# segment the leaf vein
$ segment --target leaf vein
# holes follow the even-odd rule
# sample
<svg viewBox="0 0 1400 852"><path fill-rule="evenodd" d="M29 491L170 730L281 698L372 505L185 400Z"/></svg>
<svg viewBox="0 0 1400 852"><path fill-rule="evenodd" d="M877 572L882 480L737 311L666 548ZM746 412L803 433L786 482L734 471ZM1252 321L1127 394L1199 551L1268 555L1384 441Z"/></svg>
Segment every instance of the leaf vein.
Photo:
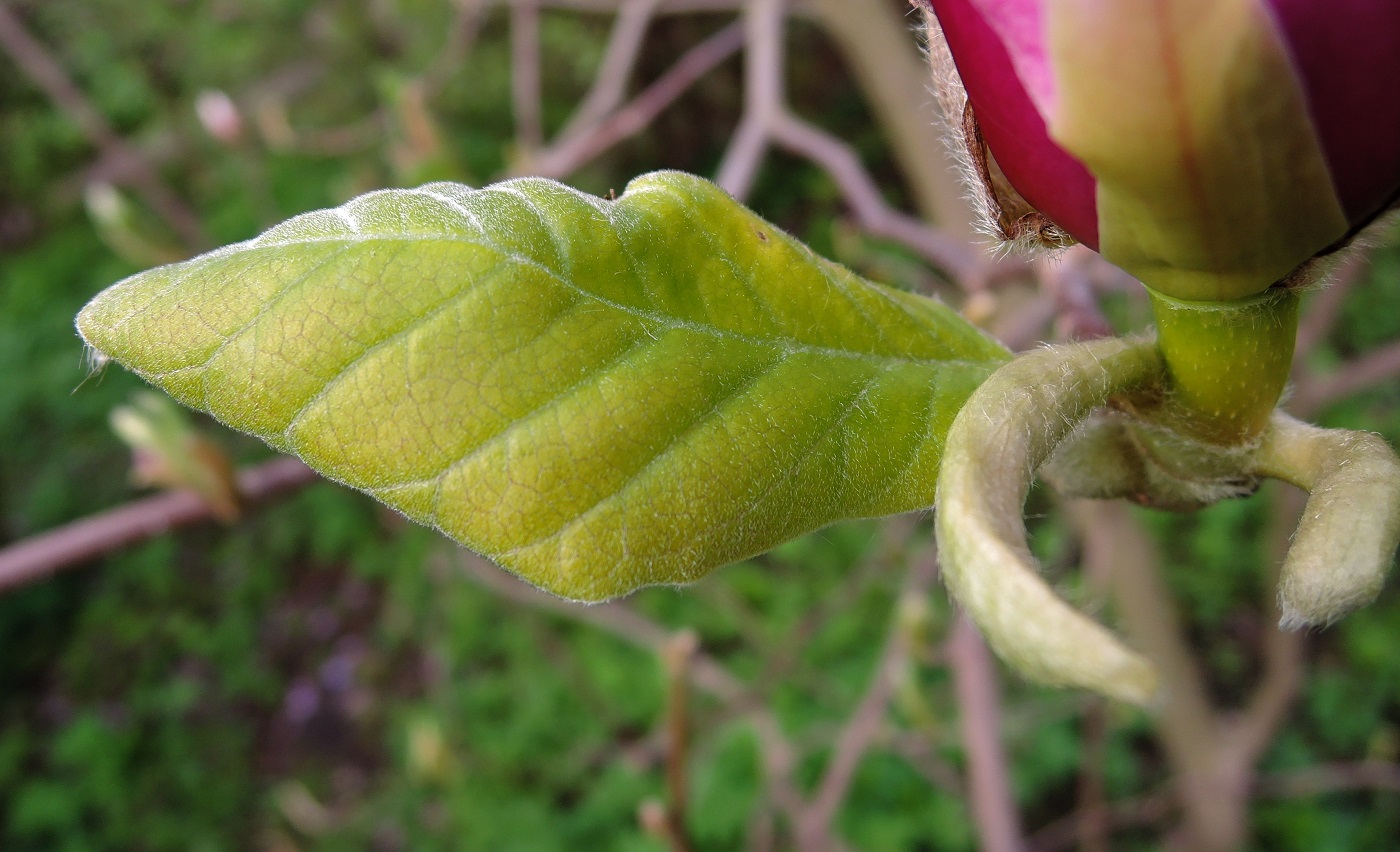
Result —
<svg viewBox="0 0 1400 852"><path fill-rule="evenodd" d="M448 297L428 311L413 317L404 325L383 338L368 345L340 368L308 399L294 412L283 432L283 440L290 442L292 431L296 429L304 415L337 385L348 377L360 364L384 347L410 336L446 312L456 307L469 296L479 294L483 288L506 277L507 264L502 264L492 268L489 272Z"/></svg>
<svg viewBox="0 0 1400 852"><path fill-rule="evenodd" d="M506 558L520 551L561 536L603 508L606 504L618 499L641 482L644 477L674 451L680 449L693 435L732 403L749 392L764 379L770 376L786 360L786 356L781 356L733 388L726 392L707 409L695 415L694 419L675 434L635 471L622 480L614 490L598 497L592 504L564 520L560 527L529 542L515 546L501 555Z"/></svg>

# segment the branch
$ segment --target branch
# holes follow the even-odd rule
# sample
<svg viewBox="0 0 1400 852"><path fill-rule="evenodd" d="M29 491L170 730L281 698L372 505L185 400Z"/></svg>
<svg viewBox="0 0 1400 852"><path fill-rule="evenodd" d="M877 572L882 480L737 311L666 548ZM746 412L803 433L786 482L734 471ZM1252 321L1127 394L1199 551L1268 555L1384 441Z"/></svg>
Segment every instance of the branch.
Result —
<svg viewBox="0 0 1400 852"><path fill-rule="evenodd" d="M919 53L908 24L887 0L815 0L810 4L819 22L837 47L861 87L876 118L888 137L890 148L916 207L924 220L934 223L963 242L974 242L973 215L966 202L935 102L930 93L930 71Z"/></svg>
<svg viewBox="0 0 1400 852"><path fill-rule="evenodd" d="M771 120L783 110L784 61L783 42L785 32L783 0L753 0L744 11L745 44L744 111L716 175L715 182L738 200L745 200L749 194L760 163L768 147Z"/></svg>
<svg viewBox="0 0 1400 852"><path fill-rule="evenodd" d="M669 792L669 803L666 809L667 834L674 852L691 852L693 847L686 828L686 815L688 807L687 765L689 738L689 667L698 649L699 638L693 631L685 630L673 636L661 650L668 679L667 714L667 739L665 761L666 784Z"/></svg>
<svg viewBox="0 0 1400 852"><path fill-rule="evenodd" d="M1241 774L1252 773L1257 762L1285 720L1287 713L1296 699L1303 675L1303 658L1305 635L1302 631L1282 630L1279 626L1280 615L1276 590L1278 571L1290 546L1293 532L1304 509L1304 494L1297 489L1288 487L1273 500L1268 536L1270 553L1274 566L1273 581L1267 584L1263 609L1269 615L1263 653L1264 672L1240 715L1230 722L1225 738L1231 754L1240 766Z"/></svg>
<svg viewBox="0 0 1400 852"><path fill-rule="evenodd" d="M946 232L929 227L919 220L893 208L884 201L877 185L862 165L854 149L828 133L796 117L785 109L781 109L769 119L768 129L774 142L820 165L832 178L861 226L871 234L898 242L914 250L965 288L975 288L991 272L991 265L982 251L973 245Z"/></svg>
<svg viewBox="0 0 1400 852"><path fill-rule="evenodd" d="M78 87L42 43L33 37L5 3L0 2L0 45L20 69L78 128L103 157L121 166L121 171L132 176L132 186L150 208L160 215L181 238L189 249L200 249L208 243L196 213L165 185L152 166L125 141Z"/></svg>
<svg viewBox="0 0 1400 852"><path fill-rule="evenodd" d="M18 542L0 550L0 591L42 578L61 569L161 535L175 528L209 520L213 517L210 507L193 492L180 490L143 498ZM265 503L317 480L317 475L296 458L281 457L240 472L238 477L239 492L248 505Z"/></svg>
<svg viewBox="0 0 1400 852"><path fill-rule="evenodd" d="M1009 780L1006 755L1001 743L1001 705L994 664L985 643L965 614L959 612L948 640L947 656L952 671L959 710L959 723L967 756L971 807L983 849L987 852L1020 852L1026 847Z"/></svg>
<svg viewBox="0 0 1400 852"><path fill-rule="evenodd" d="M1333 373L1321 376L1312 376L1299 380L1294 395L1286 406L1305 420L1326 406L1384 382L1400 377L1400 341L1394 341L1345 364Z"/></svg>
<svg viewBox="0 0 1400 852"><path fill-rule="evenodd" d="M644 129L698 80L736 52L743 42L742 25L735 23L722 29L690 49L669 69L628 103L601 121L588 132L559 140L539 153L528 166L532 174L559 179L565 177L618 143Z"/></svg>
<svg viewBox="0 0 1400 852"><path fill-rule="evenodd" d="M461 572L479 585L505 599L529 608L550 613L595 627L652 652L664 646L673 633L619 602L586 605L566 601L539 590L499 568L481 556L461 548L445 551ZM792 779L795 753L776 718L754 698L749 687L701 649L689 661L690 683L732 708L743 710L753 726L760 744L769 785L776 803L795 824L802 807L802 799Z"/></svg>
<svg viewBox="0 0 1400 852"><path fill-rule="evenodd" d="M603 59L589 91L576 111L559 135L559 139L565 140L588 131L620 105L625 97L627 84L634 70L641 46L659 0L624 0L616 18Z"/></svg>
<svg viewBox="0 0 1400 852"><path fill-rule="evenodd" d="M522 153L528 158L543 143L540 55L540 9L536 0L513 0L510 5L511 72L511 87L516 139Z"/></svg>
<svg viewBox="0 0 1400 852"><path fill-rule="evenodd" d="M937 572L935 555L930 551L909 570L889 622L889 633L884 647L873 669L871 679L863 696L837 736L830 761L810 804L795 827L798 849L821 849L827 847L832 823L848 791L860 761L880 732L901 670L907 661L910 652L908 632L902 628L897 613L901 601L911 597L921 598L928 594Z"/></svg>
<svg viewBox="0 0 1400 852"><path fill-rule="evenodd" d="M1245 779L1237 775L1235 764L1219 759L1225 742L1204 681L1178 619L1169 593L1163 583L1156 548L1141 524L1121 501L1069 501L1068 508L1084 543L1084 562L1097 567L1090 570L1110 574L1120 621L1138 649L1156 665L1163 685L1158 727L1166 755L1177 778L1177 788L1194 843L1202 850L1234 849L1242 842L1245 829Z"/></svg>
<svg viewBox="0 0 1400 852"><path fill-rule="evenodd" d="M1400 793L1400 764L1370 761L1357 763L1321 765L1267 775L1258 780L1256 790L1260 795L1278 798L1302 797L1349 790L1381 790Z"/></svg>

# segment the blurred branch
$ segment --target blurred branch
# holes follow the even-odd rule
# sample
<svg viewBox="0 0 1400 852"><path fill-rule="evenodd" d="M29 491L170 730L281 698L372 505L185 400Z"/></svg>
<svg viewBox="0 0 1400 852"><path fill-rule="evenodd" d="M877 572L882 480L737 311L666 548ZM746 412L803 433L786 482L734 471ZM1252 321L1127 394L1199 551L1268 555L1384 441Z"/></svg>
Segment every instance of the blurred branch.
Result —
<svg viewBox="0 0 1400 852"><path fill-rule="evenodd" d="M1287 408L1303 418L1309 418L1328 405L1400 376L1400 341L1394 341L1343 365L1334 372L1324 375L1308 375L1298 380L1293 397L1286 404Z"/></svg>
<svg viewBox="0 0 1400 852"><path fill-rule="evenodd" d="M430 96L436 94L446 82L467 60L479 34L485 18L482 0L455 0L456 11L441 50L424 72L422 76L425 92Z"/></svg>
<svg viewBox="0 0 1400 852"><path fill-rule="evenodd" d="M1104 699L1093 699L1086 709L1082 719L1083 756L1080 768L1078 791L1078 848L1083 852L1111 852L1110 827L1106 805L1107 799L1104 775L1104 765L1108 733L1108 710Z"/></svg>
<svg viewBox="0 0 1400 852"><path fill-rule="evenodd" d="M618 107L625 97L627 84L633 73L646 32L654 16L658 0L628 0L623 3L615 20L603 58L592 85L582 102L559 135L559 140L566 140L589 130Z"/></svg>
<svg viewBox="0 0 1400 852"><path fill-rule="evenodd" d="M636 645L655 652L665 645L672 633L624 604L615 601L589 605L584 605L553 596L530 585L479 555L461 548L453 548L455 567L474 582L506 600L593 626ZM748 686L701 651L690 664L691 677L697 686L726 704L742 704L748 699Z"/></svg>
<svg viewBox="0 0 1400 852"><path fill-rule="evenodd" d="M876 662L867 688L836 738L828 765L811 801L795 827L798 848L806 850L826 849L829 845L831 825L846 796L860 761L881 732L899 672L907 662L910 650L908 631L904 629L896 613L903 600L910 597L921 598L928 594L937 574L936 557L931 550L910 567L889 622L889 632L884 648Z"/></svg>
<svg viewBox="0 0 1400 852"><path fill-rule="evenodd" d="M865 558L843 577L835 590L807 612L776 646L764 648L764 662L757 682L772 683L790 679L802 651L822 627L828 624L849 606L849 602L857 599L875 578L895 576L906 564L912 536L916 533L920 518L916 512L885 518L881 523L880 541L874 554ZM737 612L745 604L735 595L730 595L730 599L719 604Z"/></svg>
<svg viewBox="0 0 1400 852"><path fill-rule="evenodd" d="M967 794L960 772L939 753L938 745L926 731L895 732L889 743L891 750L901 757L933 787L959 798Z"/></svg>
<svg viewBox="0 0 1400 852"><path fill-rule="evenodd" d="M915 205L924 220L935 224L964 243L973 242L972 214L964 198L934 100L930 94L930 72L911 36L910 26L887 0L810 0L812 11L851 69L887 139Z"/></svg>
<svg viewBox="0 0 1400 852"><path fill-rule="evenodd" d="M291 126L284 107L281 103L264 102L256 105L255 120L264 139L276 148L327 157L341 157L371 149L381 144L386 133L386 111L381 107L346 125L306 130L299 130Z"/></svg>
<svg viewBox="0 0 1400 852"><path fill-rule="evenodd" d="M815 163L828 173L863 229L872 235L904 244L965 287L975 287L984 282L995 268L981 250L953 234L927 226L923 222L888 205L852 147L792 114L784 101L784 5L782 0L755 0L744 12L745 53L744 88L744 111L715 177L716 183L740 201L747 198L767 148L774 142Z"/></svg>
<svg viewBox="0 0 1400 852"><path fill-rule="evenodd" d="M668 680L667 715L666 780L669 796L666 812L667 834L674 852L688 852L692 847L686 827L686 817L688 802L687 772L689 733L689 669L698 649L698 637L693 631L685 630L673 636L661 650Z"/></svg>
<svg viewBox="0 0 1400 852"><path fill-rule="evenodd" d="M1051 297L1057 309L1056 331L1057 337L1073 340L1094 339L1113 335L1113 328L1100 309L1094 285L1093 275L1099 255L1086 247L1077 245L1057 254L1043 253L1033 261L1042 287Z"/></svg>
<svg viewBox="0 0 1400 852"><path fill-rule="evenodd" d="M749 194L759 166L768 146L770 132L769 124L783 109L784 56L783 45L785 30L783 0L753 0L745 8L743 20L745 37L744 108L742 116L716 174L715 182L737 199L744 200Z"/></svg>
<svg viewBox="0 0 1400 852"><path fill-rule="evenodd" d="M1078 804L1075 828L1080 852L1111 852L1111 827L1107 806L1109 797L1105 779L1105 768L1110 730L1109 706L1107 700L1099 696L1088 697L1081 716L1081 761L1076 795ZM1090 597L1085 609L1100 609L1107 600L1112 581L1109 565L1103 560L1085 561L1082 572L1086 592Z"/></svg>
<svg viewBox="0 0 1400 852"><path fill-rule="evenodd" d="M511 15L512 49L512 93L516 111L517 139L522 159L513 172L562 178L618 142L642 130L687 88L738 48L730 45L732 33L724 29L686 54L664 75L626 106L619 107L649 23L655 15L744 11L748 0L460 0L467 5L458 20L474 34L485 8L506 5ZM541 152L543 130L540 116L539 9L549 8L617 15L607 50L592 87L580 107L551 147ZM441 63L434 62L434 71L442 74ZM453 55L445 52L443 62Z"/></svg>
<svg viewBox="0 0 1400 852"><path fill-rule="evenodd" d="M742 25L735 23L722 29L690 49L669 69L627 103L600 121L587 131L564 137L541 151L528 165L529 173L556 179L565 177L614 145L646 128L650 123L698 80L736 52L742 44Z"/></svg>
<svg viewBox="0 0 1400 852"><path fill-rule="evenodd" d="M1152 825L1166 819L1175 809L1175 796L1169 791L1160 791L1137 797L1100 805L1093 810L1081 809L1051 822L1034 833L1030 839L1030 848L1035 852L1059 852L1084 848L1079 843L1081 827L1086 820L1101 824L1106 831L1134 826Z"/></svg>
<svg viewBox="0 0 1400 852"><path fill-rule="evenodd" d="M304 58L291 61L273 70L234 93L233 99L256 120L260 114L308 90L324 77L328 69L321 60ZM104 183L126 186L132 185L141 167L133 168L130 158L100 150L93 161L58 180L54 196L65 203L80 198L91 183ZM152 169L174 160L180 154L180 141L170 127L155 129L141 138L139 146L128 142L137 153L136 161ZM323 132L344 138L328 139L324 150L312 152L338 155L355 148L365 148L382 136L382 128L368 119L363 118L354 122L354 140L335 127Z"/></svg>
<svg viewBox="0 0 1400 852"><path fill-rule="evenodd" d="M1113 594L1119 610L1119 620L1136 647L1152 661L1162 680L1158 727L1166 756L1177 777L1176 784L1193 845L1202 850L1233 850L1245 839L1245 779L1239 776L1237 763L1219 759L1226 744L1204 681L1178 619L1172 599L1161 578L1158 553L1146 531L1123 502L1075 500L1066 504L1084 543L1084 560L1094 573L1108 573L1112 578Z"/></svg>
<svg viewBox="0 0 1400 852"><path fill-rule="evenodd" d="M947 653L959 709L959 723L967 756L971 807L983 851L989 852L1020 852L1025 849L1025 843L1009 780L1007 758L1001 743L1001 703L995 667L985 643L965 614L959 612L949 636Z"/></svg>
<svg viewBox="0 0 1400 852"><path fill-rule="evenodd" d="M462 573L481 586L505 599L532 609L552 613L577 622L588 624L652 652L665 646L672 633L619 601L584 605L557 598L526 583L474 553L453 547L449 552ZM792 779L795 753L776 718L754 697L746 684L701 650L697 650L689 662L690 682L726 705L743 711L753 726L761 747L769 787L775 802L795 825L802 807L802 798Z"/></svg>
<svg viewBox="0 0 1400 852"><path fill-rule="evenodd" d="M1370 267L1372 256L1368 246L1361 245L1348 250L1348 255L1331 275L1326 285L1313 296L1301 318L1296 340L1293 368L1294 390L1283 406L1302 419L1311 419L1321 409L1332 403L1400 374L1400 343L1381 348L1357 359L1322 377L1308 369L1308 357L1334 330L1347 299L1355 285Z"/></svg>
<svg viewBox="0 0 1400 852"><path fill-rule="evenodd" d="M781 109L768 121L768 131L775 142L821 166L834 181L862 228L873 235L900 243L918 252L931 264L943 270L963 287L974 289L991 270L992 265L981 249L947 232L929 227L919 220L895 209L885 202L877 185L862 165L854 149L830 134L798 118L785 109Z"/></svg>
<svg viewBox="0 0 1400 852"><path fill-rule="evenodd" d="M161 535L175 528L213 519L214 514L209 504L192 492L180 490L143 498L18 542L0 550L0 591L42 578L61 569ZM247 505L265 503L317 480L317 475L296 458L282 457L239 472L237 479L239 492Z"/></svg>
<svg viewBox="0 0 1400 852"><path fill-rule="evenodd" d="M1159 669L1163 683L1158 725L1165 752L1177 776L1176 787L1194 849L1235 849L1246 837L1249 800L1257 762L1272 741L1296 698L1302 678L1303 635L1279 630L1274 583L1269 583L1264 609L1270 616L1263 642L1263 673L1239 714L1224 716L1212 706L1203 680L1160 577L1156 550L1145 531L1122 502L1076 501L1068 506L1083 539L1086 572L1109 572L1124 629ZM1270 553L1275 565L1283 559L1302 508L1302 493L1290 488L1275 499L1270 530ZM1092 807L1081 809L1081 821L1095 821L1098 834L1106 831L1105 814Z"/></svg>
<svg viewBox="0 0 1400 852"><path fill-rule="evenodd" d="M1299 489L1276 483L1266 538L1273 569L1262 603L1268 618L1262 653L1264 671L1241 713L1229 722L1224 740L1242 773L1250 773L1284 722L1288 711L1296 699L1303 675L1304 632L1279 628L1280 615L1276 591L1279 569L1289 549L1294 531L1303 512L1305 496Z"/></svg>
<svg viewBox="0 0 1400 852"><path fill-rule="evenodd" d="M1371 266L1371 246L1362 244L1349 249L1347 256L1332 273L1326 285L1313 296L1301 318L1296 341L1293 368L1293 393L1282 403L1286 409L1303 419L1310 419L1328 405L1400 375L1400 341L1382 347L1345 364L1328 374L1319 375L1308 368L1308 357L1334 330L1350 292Z"/></svg>
<svg viewBox="0 0 1400 852"><path fill-rule="evenodd" d="M45 46L31 35L6 3L0 2L0 45L18 67L80 130L103 157L120 165L120 171L129 174L132 188L180 237L190 251L207 247L208 241L195 211L166 186L153 167L119 135L106 118L77 86Z"/></svg>
<svg viewBox="0 0 1400 852"><path fill-rule="evenodd" d="M1256 790L1261 795L1278 798L1303 797L1352 790L1381 790L1400 793L1400 764L1372 761L1317 765L1263 776L1257 781Z"/></svg>
<svg viewBox="0 0 1400 852"><path fill-rule="evenodd" d="M681 14L715 12L731 12L741 10L751 0L661 0L656 10L658 14ZM529 0L540 7L566 10L586 13L613 14L631 0ZM486 0L488 5L497 6L510 5L520 0Z"/></svg>
<svg viewBox="0 0 1400 852"><path fill-rule="evenodd" d="M1329 335L1335 326L1347 297L1356 283L1370 266L1371 252L1363 246L1348 249L1348 256L1331 274L1326 284L1312 299L1300 320L1295 348L1295 369L1317 345Z"/></svg>
<svg viewBox="0 0 1400 852"><path fill-rule="evenodd" d="M514 0L510 5L511 70L511 86L516 142L528 159L543 143L540 32L540 11L537 0Z"/></svg>
<svg viewBox="0 0 1400 852"><path fill-rule="evenodd" d="M1060 317L1060 309L1051 295L1039 290L1005 308L1004 301L1017 298L1015 293L994 293L987 289L975 290L962 310L977 324L982 325L997 339L1014 352L1022 352L1040 346L1050 325ZM978 314L984 307L992 312L985 322Z"/></svg>

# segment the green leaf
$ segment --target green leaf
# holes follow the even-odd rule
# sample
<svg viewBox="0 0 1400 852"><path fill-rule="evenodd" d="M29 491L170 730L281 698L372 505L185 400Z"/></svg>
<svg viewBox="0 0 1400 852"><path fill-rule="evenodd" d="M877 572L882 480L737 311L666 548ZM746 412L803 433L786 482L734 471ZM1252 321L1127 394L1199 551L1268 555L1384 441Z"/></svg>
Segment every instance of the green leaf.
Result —
<svg viewBox="0 0 1400 852"><path fill-rule="evenodd" d="M675 172L637 178L615 202L594 198L547 180L521 179L478 190L447 183L370 193L340 208L296 217L253 240L129 278L98 295L77 318L84 340L175 396L430 525L560 596L595 601L651 584L684 582L837 519L885 514L931 506L944 435L963 400L1008 353L937 302L864 282L758 218L707 181Z"/></svg>

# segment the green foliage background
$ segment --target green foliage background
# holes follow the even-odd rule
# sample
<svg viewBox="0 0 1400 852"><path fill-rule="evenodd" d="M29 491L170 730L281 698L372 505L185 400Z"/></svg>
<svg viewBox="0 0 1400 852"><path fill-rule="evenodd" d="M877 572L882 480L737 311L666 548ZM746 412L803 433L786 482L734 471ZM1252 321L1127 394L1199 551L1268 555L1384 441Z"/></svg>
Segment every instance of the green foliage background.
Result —
<svg viewBox="0 0 1400 852"><path fill-rule="evenodd" d="M567 619L512 604L464 578L437 538L343 489L322 483L229 529L202 526L0 596L0 848L18 850L193 849L664 849L637 826L638 803L664 793L660 749L666 677L655 653ZM406 86L438 59L452 6L425 0L210 0L134 4L124 0L32 0L10 4L102 110L195 206L214 243L242 240L276 221L371 189L445 177L479 185L501 175L513 156L505 17L490 15L473 49L428 102L444 144L415 150L406 132ZM0 544L127 500L127 454L106 426L107 413L141 385L119 369L88 378L71 318L94 292L142 266L105 244L81 207L86 178L106 169L68 118L0 57L0 463ZM932 536L922 518L907 552L886 555L879 524L848 523L798 541L686 590L647 590L631 604L661 625L697 630L705 648L753 687L799 749L798 780L814 785L893 622L898 579L885 562L916 557ZM1391 587L1377 603L1314 638L1303 698L1264 763L1265 773L1365 758L1394 762L1400 754L1400 597ZM936 769L962 766L948 672L931 656L902 672L896 718L931 747L923 764L880 745L863 760L837 826L858 849L973 849L967 804ZM1162 541L1170 576L1220 696L1235 696L1256 673L1268 505L1270 492L1191 516L1147 515ZM1043 828L1074 808L1087 698L1007 681L1007 738L1018 800L1029 829ZM700 849L737 849L765 811L763 772L749 720L701 697L696 699L690 828ZM589 166L570 182L600 195L653 167L712 173L739 109L738 61L731 60L642 135ZM810 166L777 156L763 172L751 205L822 251L892 284L929 286L928 274L901 252L850 237L832 186ZM1260 849L1387 850L1400 830L1395 793L1348 791L1261 800L1253 814ZM795 107L856 144L896 202L900 187L878 131L831 49L813 28L794 28L790 89ZM590 80L606 37L606 19L547 11L544 17L546 128L558 129ZM1400 334L1400 252L1385 251L1351 299L1335 336L1313 356L1323 370ZM191 105L205 87L283 103L301 141L334 138L337 145L218 144L200 130ZM1149 795L1169 781L1144 717L1115 709L1104 763L1112 800ZM1400 442L1400 388L1392 382L1325 412L1323 423L1376 430ZM724 19L693 15L657 23L641 63L649 78ZM1075 583L1073 538L1036 495L1037 546L1062 587ZM244 464L266 456L252 440L221 432L217 438ZM939 636L949 613L936 593L927 630ZM1155 848L1153 832L1121 834L1122 848ZM153 217L140 223L155 245L172 241Z"/></svg>

